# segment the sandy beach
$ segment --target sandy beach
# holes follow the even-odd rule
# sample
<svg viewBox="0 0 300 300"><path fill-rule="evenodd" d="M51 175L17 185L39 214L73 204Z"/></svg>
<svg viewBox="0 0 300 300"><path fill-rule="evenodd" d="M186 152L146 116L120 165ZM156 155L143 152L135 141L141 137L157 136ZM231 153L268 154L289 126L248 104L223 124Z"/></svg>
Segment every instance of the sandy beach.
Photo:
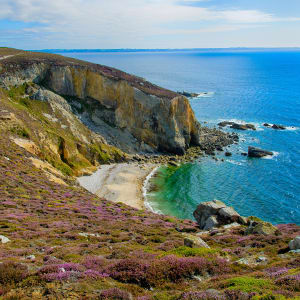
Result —
<svg viewBox="0 0 300 300"><path fill-rule="evenodd" d="M144 165L123 163L121 164L102 165L95 173L90 176L79 177L78 180L81 186L100 197L102 197L114 202L121 202L138 209L145 209L143 191L143 184L148 175L158 166L150 163Z"/></svg>

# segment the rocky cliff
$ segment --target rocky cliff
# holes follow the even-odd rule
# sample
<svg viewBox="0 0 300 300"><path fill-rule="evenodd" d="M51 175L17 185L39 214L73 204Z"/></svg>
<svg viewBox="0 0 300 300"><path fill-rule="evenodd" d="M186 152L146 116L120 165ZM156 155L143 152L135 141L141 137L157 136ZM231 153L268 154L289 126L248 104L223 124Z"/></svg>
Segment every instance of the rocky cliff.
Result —
<svg viewBox="0 0 300 300"><path fill-rule="evenodd" d="M32 89L27 92L31 98L38 100L48 100L58 95L67 100L73 112L77 114L81 121L90 128L104 137L108 142L127 152L136 152L143 151L147 152L164 151L179 154L183 154L187 148L193 145L199 145L199 124L196 120L187 98L156 86L139 77L133 76L115 69L54 55L11 50L11 56L0 61L0 82L2 87L9 88L13 86L19 86L25 83L35 83ZM50 95L49 91L55 94Z"/></svg>

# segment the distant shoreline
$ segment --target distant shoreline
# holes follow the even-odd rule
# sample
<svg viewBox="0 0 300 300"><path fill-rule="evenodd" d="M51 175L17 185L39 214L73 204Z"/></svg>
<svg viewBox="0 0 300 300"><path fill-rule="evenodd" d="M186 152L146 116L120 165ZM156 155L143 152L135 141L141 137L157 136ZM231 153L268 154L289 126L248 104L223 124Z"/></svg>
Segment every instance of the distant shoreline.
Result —
<svg viewBox="0 0 300 300"><path fill-rule="evenodd" d="M259 51L263 52L268 51L300 51L300 47L229 47L227 48L184 48L180 49L180 48L147 49L121 48L119 49L43 49L25 50L28 51L38 52L53 53L74 53L72 52L81 53L108 53L110 52L121 53L134 52L132 53L145 52L174 52L178 51L183 52L197 51L202 52L218 52L241 51L239 52L248 51Z"/></svg>

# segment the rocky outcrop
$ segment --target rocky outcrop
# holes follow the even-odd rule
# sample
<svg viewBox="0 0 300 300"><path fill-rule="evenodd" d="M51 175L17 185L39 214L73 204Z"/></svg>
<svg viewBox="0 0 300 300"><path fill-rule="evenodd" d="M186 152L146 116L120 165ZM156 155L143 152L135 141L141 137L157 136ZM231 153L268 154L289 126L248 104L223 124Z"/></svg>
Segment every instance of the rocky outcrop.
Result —
<svg viewBox="0 0 300 300"><path fill-rule="evenodd" d="M191 234L185 233L183 234L184 240L184 244L186 247L195 248L210 248L206 242L204 241L199 237Z"/></svg>
<svg viewBox="0 0 300 300"><path fill-rule="evenodd" d="M280 130L284 130L287 128L285 126L281 125L273 124L272 127L274 129Z"/></svg>
<svg viewBox="0 0 300 300"><path fill-rule="evenodd" d="M206 230L210 230L216 227L220 227L220 226L237 222L240 224L246 224L247 220L243 217L238 214L232 207L228 207L222 202L218 200L214 200L212 201L200 203L196 209L193 214L196 220L199 225L200 229Z"/></svg>
<svg viewBox="0 0 300 300"><path fill-rule="evenodd" d="M124 141L119 145L120 149L127 142L132 144L137 143L136 149L144 151L164 151L179 154L183 154L188 147L200 144L200 126L195 117L187 98L175 93L153 85L142 79L111 68L79 61L54 55L48 56L36 53L17 55L16 60L10 58L9 63L5 59L2 68L0 76L1 85L7 88L25 83L33 82L41 87L40 90L36 90L33 95L34 99L43 100L49 98L49 92L54 97L61 97L65 98L84 123L99 133L105 135L104 131L108 132L107 137L117 135L116 140ZM103 127L111 129L101 131ZM127 151L134 150L129 147Z"/></svg>
<svg viewBox="0 0 300 300"><path fill-rule="evenodd" d="M249 146L248 149L248 156L251 157L259 158L272 155L274 154L273 152L261 149L255 147Z"/></svg>
<svg viewBox="0 0 300 300"><path fill-rule="evenodd" d="M278 130L285 130L286 128L286 127L282 125L274 124L272 125L268 123L264 123L263 126L270 128L272 128Z"/></svg>
<svg viewBox="0 0 300 300"><path fill-rule="evenodd" d="M230 126L230 128L240 130L246 130L250 129L252 130L256 130L256 128L253 124L247 123L249 124L241 124L234 122L228 121L224 121L219 123L218 124L219 127L223 127Z"/></svg>
<svg viewBox="0 0 300 300"><path fill-rule="evenodd" d="M278 228L277 228L270 223L269 222L265 222L257 218L253 218L255 219L253 220L250 219L254 217L249 217L249 225L245 232L246 235L251 234L269 235L273 235L277 233L278 232Z"/></svg>
<svg viewBox="0 0 300 300"><path fill-rule="evenodd" d="M228 228L235 227L241 225L245 225L249 226L245 229L245 235L253 234L266 235L274 235L279 233L278 228L274 226L270 223L263 221L256 217L244 217L235 211L233 207L229 207L221 201L217 200L212 201L200 203L196 209L193 214L201 230L211 230L223 226L222 228Z"/></svg>
<svg viewBox="0 0 300 300"><path fill-rule="evenodd" d="M186 97L191 98L197 97L201 94L196 93L192 93L184 91L182 92L176 92L179 94ZM205 92L204 94L206 94Z"/></svg>

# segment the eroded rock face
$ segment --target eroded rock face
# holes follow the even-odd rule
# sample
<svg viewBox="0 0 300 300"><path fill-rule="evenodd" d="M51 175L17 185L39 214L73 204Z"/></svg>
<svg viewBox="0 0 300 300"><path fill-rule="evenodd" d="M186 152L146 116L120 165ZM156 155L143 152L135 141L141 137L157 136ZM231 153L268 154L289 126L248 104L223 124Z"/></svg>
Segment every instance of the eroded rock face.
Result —
<svg viewBox="0 0 300 300"><path fill-rule="evenodd" d="M136 139L140 145L144 145L142 150L165 151L178 154L183 154L187 148L200 143L199 125L190 106L188 99L173 92L162 89L138 78L119 71L109 70L113 72L118 72L123 76L106 76L103 71L98 70L96 65L89 66L64 63L60 64L45 61L41 63L36 63L25 64L4 74L1 79L4 86L20 85L26 82L33 82L39 85L43 85L49 92L44 89L39 90L34 95L34 99L47 100L53 91L57 96L69 97L75 103L77 98L83 108L81 112L87 114L90 121L101 127L103 122L114 128L127 132L131 135L130 139ZM89 107L90 101L94 104ZM128 81L123 79L129 77Z"/></svg>
<svg viewBox="0 0 300 300"><path fill-rule="evenodd" d="M214 201L200 203L196 209L193 214L200 228L204 230L210 230L216 227L237 222L240 224L244 224L248 221L245 218L240 216L232 207L228 207L222 202L218 200L212 200Z"/></svg>
<svg viewBox="0 0 300 300"><path fill-rule="evenodd" d="M178 96L171 99L161 98L154 95L147 94L125 81L116 81L106 78L102 75L85 69L77 69L66 67L51 67L45 80L48 87L52 90L61 95L70 96L82 99L93 99L99 102L99 108L95 107L93 114L93 120L95 121L97 115L101 115L100 119L104 119L108 122L121 129L127 129L136 139L149 145L153 148L157 150L183 154L186 148L193 144L195 145L199 144L199 125L196 119L188 101L185 97ZM109 115L103 116L103 110L110 111Z"/></svg>

